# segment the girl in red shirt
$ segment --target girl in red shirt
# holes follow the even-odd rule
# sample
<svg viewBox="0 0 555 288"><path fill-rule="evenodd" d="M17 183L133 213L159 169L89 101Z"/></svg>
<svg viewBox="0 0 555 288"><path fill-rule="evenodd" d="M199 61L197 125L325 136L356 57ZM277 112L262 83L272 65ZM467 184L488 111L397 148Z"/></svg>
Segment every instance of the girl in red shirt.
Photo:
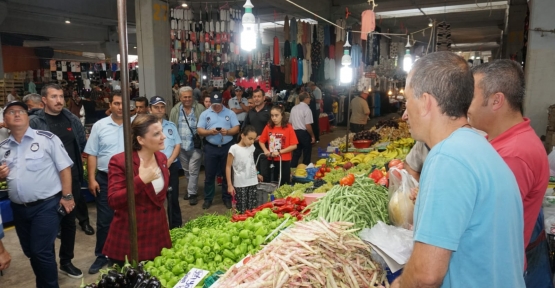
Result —
<svg viewBox="0 0 555 288"><path fill-rule="evenodd" d="M259 138L259 144L267 157L268 157L270 164L278 168L273 170L274 172L273 179L278 180L280 171L280 160L279 156L281 155L281 181L278 185L290 184L291 180L290 162L292 158L292 153L297 147L298 141L291 124L288 123L288 120L285 116L285 111L283 105L277 105L272 107L271 112L271 118Z"/></svg>

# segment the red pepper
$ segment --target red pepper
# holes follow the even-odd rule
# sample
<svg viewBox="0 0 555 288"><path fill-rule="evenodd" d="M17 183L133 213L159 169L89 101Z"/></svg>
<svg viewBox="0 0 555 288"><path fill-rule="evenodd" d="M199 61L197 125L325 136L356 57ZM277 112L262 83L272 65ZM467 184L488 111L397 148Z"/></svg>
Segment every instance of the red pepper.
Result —
<svg viewBox="0 0 555 288"><path fill-rule="evenodd" d="M277 213L278 218L282 218L285 216L283 214L279 213Z"/></svg>
<svg viewBox="0 0 555 288"><path fill-rule="evenodd" d="M282 206L286 204L286 200L284 199L277 199L272 202L274 206Z"/></svg>
<svg viewBox="0 0 555 288"><path fill-rule="evenodd" d="M298 204L305 207L307 206L307 204L306 199L304 199Z"/></svg>
<svg viewBox="0 0 555 288"><path fill-rule="evenodd" d="M308 209L304 211L303 214L306 215L310 213L310 209Z"/></svg>
<svg viewBox="0 0 555 288"><path fill-rule="evenodd" d="M296 217L298 221L302 220L303 219L302 215L297 215Z"/></svg>
<svg viewBox="0 0 555 288"><path fill-rule="evenodd" d="M295 211L293 211L289 214L292 216L297 217L295 216L299 215L299 212Z"/></svg>
<svg viewBox="0 0 555 288"><path fill-rule="evenodd" d="M294 205L290 204L289 204L282 206L278 211L278 213L289 213L293 211L294 211Z"/></svg>
<svg viewBox="0 0 555 288"><path fill-rule="evenodd" d="M258 207L257 208L257 209L262 210L266 208L273 208L274 204L270 202L263 204Z"/></svg>
<svg viewBox="0 0 555 288"><path fill-rule="evenodd" d="M248 218L250 218L246 215L244 214L242 215L235 215L238 217L234 218L238 221L244 221Z"/></svg>

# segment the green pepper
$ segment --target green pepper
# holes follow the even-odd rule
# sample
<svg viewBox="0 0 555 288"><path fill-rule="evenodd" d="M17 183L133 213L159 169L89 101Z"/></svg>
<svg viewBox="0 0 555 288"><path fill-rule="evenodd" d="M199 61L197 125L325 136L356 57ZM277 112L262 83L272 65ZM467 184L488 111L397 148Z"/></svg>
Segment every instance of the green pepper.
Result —
<svg viewBox="0 0 555 288"><path fill-rule="evenodd" d="M244 243L242 243L242 244L238 246L241 252L241 255L245 255L248 249L248 245Z"/></svg>
<svg viewBox="0 0 555 288"><path fill-rule="evenodd" d="M189 264L190 264L194 263L195 259L196 258L192 255L188 254L185 258L185 262Z"/></svg>
<svg viewBox="0 0 555 288"><path fill-rule="evenodd" d="M193 234L198 236L201 230L202 229L200 229L196 227L192 229L192 232Z"/></svg>
<svg viewBox="0 0 555 288"><path fill-rule="evenodd" d="M168 281L166 286L162 286L165 287L173 287L180 281L177 279L173 279Z"/></svg>
<svg viewBox="0 0 555 288"><path fill-rule="evenodd" d="M175 265L172 270L171 272L175 275L178 276L182 275L184 272L181 265Z"/></svg>
<svg viewBox="0 0 555 288"><path fill-rule="evenodd" d="M153 261L149 261L144 265L144 269L147 269L151 267L155 267L154 263Z"/></svg>
<svg viewBox="0 0 555 288"><path fill-rule="evenodd" d="M209 246L204 246L202 249L203 253L206 254L210 253L211 249Z"/></svg>
<svg viewBox="0 0 555 288"><path fill-rule="evenodd" d="M228 249L230 250L234 248L235 246L233 243L229 242L228 242L223 245L223 249Z"/></svg>
<svg viewBox="0 0 555 288"><path fill-rule="evenodd" d="M187 271L188 273L191 269L195 268L195 264L188 264L187 269L186 273Z"/></svg>
<svg viewBox="0 0 555 288"><path fill-rule="evenodd" d="M242 239L244 240L240 243L243 244L243 243L248 245L252 243L252 240L250 239Z"/></svg>
<svg viewBox="0 0 555 288"><path fill-rule="evenodd" d="M219 244L217 243L215 243L212 249L214 252L219 253L221 250L221 248Z"/></svg>
<svg viewBox="0 0 555 288"><path fill-rule="evenodd" d="M222 261L222 257L219 255L215 255L214 260L214 262L219 263L223 262Z"/></svg>
<svg viewBox="0 0 555 288"><path fill-rule="evenodd" d="M223 252L223 256L232 260L235 260L236 259L236 255L234 253L227 249L226 248ZM225 259L224 260L225 262Z"/></svg>
<svg viewBox="0 0 555 288"><path fill-rule="evenodd" d="M264 238L263 236L259 235L258 234L254 240L253 239L253 243L255 246L259 246L263 244L265 239Z"/></svg>
<svg viewBox="0 0 555 288"><path fill-rule="evenodd" d="M165 263L165 267L170 271L172 270L176 263L177 262L173 259L167 259Z"/></svg>
<svg viewBox="0 0 555 288"><path fill-rule="evenodd" d="M203 254L201 250L199 248L197 251L196 250L194 255L196 259L204 257L203 256Z"/></svg>
<svg viewBox="0 0 555 288"><path fill-rule="evenodd" d="M229 258L225 258L223 262L226 266L230 267L235 264L235 261Z"/></svg>
<svg viewBox="0 0 555 288"><path fill-rule="evenodd" d="M200 267L204 265L204 262L202 258L197 258L195 264L197 267Z"/></svg>
<svg viewBox="0 0 555 288"><path fill-rule="evenodd" d="M233 245L239 245L241 241L241 238L245 239L247 239L239 236L233 236L231 241ZM245 231L249 231L247 230L244 230L241 232ZM248 235L247 233L246 235Z"/></svg>
<svg viewBox="0 0 555 288"><path fill-rule="evenodd" d="M247 239L251 238L251 233L253 233L249 230L245 230L247 229L243 230L239 233L239 237L243 239ZM234 244L238 245L237 244L239 243L235 243L234 241ZM233 242L233 240L231 241Z"/></svg>
<svg viewBox="0 0 555 288"><path fill-rule="evenodd" d="M204 246L204 244L199 240L201 239L196 238L198 239L196 239L192 242L193 246L200 248L203 248Z"/></svg>
<svg viewBox="0 0 555 288"><path fill-rule="evenodd" d="M255 235L266 236L268 233L269 232L265 229L267 228L261 227L255 232Z"/></svg>
<svg viewBox="0 0 555 288"><path fill-rule="evenodd" d="M217 242L219 245L223 245L231 241L231 236L225 232L218 237Z"/></svg>
<svg viewBox="0 0 555 288"><path fill-rule="evenodd" d="M154 265L155 267L159 267L162 266L162 262L164 258L165 257L159 256L157 256L154 260Z"/></svg>
<svg viewBox="0 0 555 288"><path fill-rule="evenodd" d="M240 247L241 246L237 246L234 250L235 251L233 251L236 256L239 257L244 254L242 252L242 251Z"/></svg>
<svg viewBox="0 0 555 288"><path fill-rule="evenodd" d="M158 267L158 272L159 274L163 274L169 270L164 266L160 266L162 267Z"/></svg>
<svg viewBox="0 0 555 288"><path fill-rule="evenodd" d="M164 247L165 248L162 248L161 252L161 256L164 256L165 257L170 255L171 253L170 249L168 249Z"/></svg>
<svg viewBox="0 0 555 288"><path fill-rule="evenodd" d="M163 278L167 279L171 279L175 276L174 275L171 271L166 271L162 276Z"/></svg>

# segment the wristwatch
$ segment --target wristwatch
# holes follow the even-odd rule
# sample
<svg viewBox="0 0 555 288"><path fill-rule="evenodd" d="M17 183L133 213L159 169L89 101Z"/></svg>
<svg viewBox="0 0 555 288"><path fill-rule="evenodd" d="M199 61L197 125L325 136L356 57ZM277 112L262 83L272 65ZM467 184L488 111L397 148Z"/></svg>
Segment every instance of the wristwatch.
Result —
<svg viewBox="0 0 555 288"><path fill-rule="evenodd" d="M71 194L67 194L67 195L62 196L63 199L69 201L73 200L74 198L75 197Z"/></svg>

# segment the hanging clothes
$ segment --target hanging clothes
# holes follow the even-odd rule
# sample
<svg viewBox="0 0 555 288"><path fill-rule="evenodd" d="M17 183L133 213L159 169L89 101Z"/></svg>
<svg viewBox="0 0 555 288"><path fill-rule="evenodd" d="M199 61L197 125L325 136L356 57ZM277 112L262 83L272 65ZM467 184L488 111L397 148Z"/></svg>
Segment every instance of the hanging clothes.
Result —
<svg viewBox="0 0 555 288"><path fill-rule="evenodd" d="M284 80L285 84L291 84L291 59L287 58L285 59L284 60L284 72L285 78Z"/></svg>
<svg viewBox="0 0 555 288"><path fill-rule="evenodd" d="M301 60L300 59L297 63L298 67L297 76L297 85L302 85L303 75L303 61Z"/></svg>
<svg viewBox="0 0 555 288"><path fill-rule="evenodd" d="M311 50L311 58L312 70L314 71L318 71L318 69L321 64L322 59L320 51L321 49L321 43L317 41L313 42Z"/></svg>
<svg viewBox="0 0 555 288"><path fill-rule="evenodd" d="M335 45L333 44L332 43L329 47L328 57L331 59L335 59Z"/></svg>
<svg viewBox="0 0 555 288"><path fill-rule="evenodd" d="M297 24L296 22L297 28L297 37L296 39L297 43L302 43L302 39L303 33L304 32L302 27L302 23L301 20L297 20Z"/></svg>
<svg viewBox="0 0 555 288"><path fill-rule="evenodd" d="M291 56L291 45L289 41L287 40L285 40L284 45L284 58L287 58Z"/></svg>
<svg viewBox="0 0 555 288"><path fill-rule="evenodd" d="M352 62L351 66L354 68L358 68L360 66L361 56L361 46L357 44L356 44L352 46L351 51L351 56Z"/></svg>
<svg viewBox="0 0 555 288"><path fill-rule="evenodd" d="M297 40L297 25L295 17L292 17L290 20L290 25L289 23L290 29L290 39L288 39L292 42Z"/></svg>
<svg viewBox="0 0 555 288"><path fill-rule="evenodd" d="M361 40L367 40L367 34L375 30L375 16L374 11L370 10L366 10L362 12L362 17L361 15L362 21L362 26L360 31L362 31L361 36Z"/></svg>
<svg viewBox="0 0 555 288"><path fill-rule="evenodd" d="M307 43L304 45L305 49L305 58L310 61L311 61L312 53L312 47L311 43Z"/></svg>
<svg viewBox="0 0 555 288"><path fill-rule="evenodd" d="M324 28L324 46L329 46L330 44L330 27L329 25L325 25Z"/></svg>
<svg viewBox="0 0 555 288"><path fill-rule="evenodd" d="M276 37L274 37L273 42L274 40L273 47L273 61L274 65L279 65L280 63L280 54L279 43L279 39Z"/></svg>
<svg viewBox="0 0 555 288"><path fill-rule="evenodd" d="M366 46L366 51L365 61L366 65L372 65L372 66L377 62L378 62L380 54L380 44L381 36L378 34L373 33L371 38L366 41L367 45ZM377 32L381 32L381 31L380 27L376 27L375 30Z"/></svg>
<svg viewBox="0 0 555 288"><path fill-rule="evenodd" d="M284 29L283 29L285 41L289 41L290 39L290 32L289 19L287 15L286 15L284 19Z"/></svg>
<svg viewBox="0 0 555 288"><path fill-rule="evenodd" d="M335 80L336 78L336 65L335 61L331 60L330 61L329 66L330 73L329 71L330 80Z"/></svg>
<svg viewBox="0 0 555 288"><path fill-rule="evenodd" d="M326 57L324 60L324 78L325 80L329 80L330 78L330 62L334 62L332 61L330 61L330 59Z"/></svg>
<svg viewBox="0 0 555 288"><path fill-rule="evenodd" d="M295 57L291 59L291 72L290 74L291 84L295 84L297 83L298 69L298 63L296 58Z"/></svg>
<svg viewBox="0 0 555 288"><path fill-rule="evenodd" d="M304 59L304 52L302 44L298 43L300 44L297 44L297 56L300 60Z"/></svg>
<svg viewBox="0 0 555 288"><path fill-rule="evenodd" d="M296 40L292 40L290 45L291 47L291 57L297 57L298 53L297 48L297 44Z"/></svg>
<svg viewBox="0 0 555 288"><path fill-rule="evenodd" d="M325 35L324 25L315 25L317 26L316 29L317 29L316 33L316 37L315 41L317 41L321 43L321 45L322 49L325 44L324 45L325 39L324 35Z"/></svg>
<svg viewBox="0 0 555 288"><path fill-rule="evenodd" d="M337 40L336 39L335 30L336 32L336 27L330 25L330 45L334 45Z"/></svg>
<svg viewBox="0 0 555 288"><path fill-rule="evenodd" d="M335 54L334 56L336 61L339 66L341 65L341 60L344 53L344 50L343 45L344 47L344 42L339 41L335 43Z"/></svg>
<svg viewBox="0 0 555 288"><path fill-rule="evenodd" d="M309 82L310 74L309 76L310 70L310 68L309 61L305 59L304 61L303 59L303 76L302 80L303 84L305 84Z"/></svg>
<svg viewBox="0 0 555 288"><path fill-rule="evenodd" d="M336 25L337 25L343 28L341 29L340 29L336 27L335 33L336 37L336 41L345 41L345 36L346 20L345 20L341 18L337 20L336 21Z"/></svg>

